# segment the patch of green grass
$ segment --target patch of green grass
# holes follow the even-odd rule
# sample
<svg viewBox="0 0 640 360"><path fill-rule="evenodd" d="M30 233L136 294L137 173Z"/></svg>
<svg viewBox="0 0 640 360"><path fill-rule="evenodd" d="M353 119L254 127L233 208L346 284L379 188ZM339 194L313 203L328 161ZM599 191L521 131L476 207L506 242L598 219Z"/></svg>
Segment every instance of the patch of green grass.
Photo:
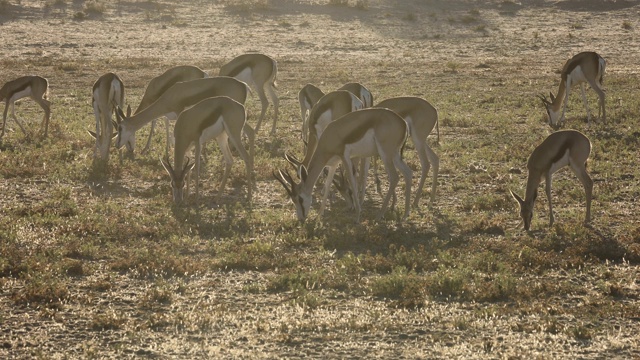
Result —
<svg viewBox="0 0 640 360"><path fill-rule="evenodd" d="M415 272L409 271L404 267L400 266L393 269L390 274L380 276L372 281L370 286L372 295L394 300L394 304L404 307L411 308L422 307L424 304L426 291L425 290L425 280Z"/></svg>
<svg viewBox="0 0 640 360"><path fill-rule="evenodd" d="M17 304L32 305L41 305L49 308L60 309L67 300L69 296L69 292L66 284L59 279L51 275L45 274L36 274L27 278L24 288L20 293L14 293L13 298Z"/></svg>

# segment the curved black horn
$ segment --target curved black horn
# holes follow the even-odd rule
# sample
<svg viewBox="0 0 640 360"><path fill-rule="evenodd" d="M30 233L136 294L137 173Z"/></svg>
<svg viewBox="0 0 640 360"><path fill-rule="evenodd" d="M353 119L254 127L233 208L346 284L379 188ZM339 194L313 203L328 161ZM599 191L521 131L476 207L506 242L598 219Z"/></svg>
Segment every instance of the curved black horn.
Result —
<svg viewBox="0 0 640 360"><path fill-rule="evenodd" d="M293 187L293 183L289 181L285 180L285 176L281 170L275 171L276 170L272 171L272 176L281 183L289 195L289 196L293 196L292 187ZM290 177L287 172L288 179L291 180L291 177Z"/></svg>

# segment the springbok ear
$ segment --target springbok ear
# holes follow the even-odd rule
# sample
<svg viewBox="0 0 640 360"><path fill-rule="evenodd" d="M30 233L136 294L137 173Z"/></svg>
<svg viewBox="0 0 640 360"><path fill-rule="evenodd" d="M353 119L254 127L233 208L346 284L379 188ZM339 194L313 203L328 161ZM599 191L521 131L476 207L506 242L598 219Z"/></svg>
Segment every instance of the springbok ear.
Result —
<svg viewBox="0 0 640 360"><path fill-rule="evenodd" d="M551 102L555 101L555 97L550 91L550 96Z"/></svg>
<svg viewBox="0 0 640 360"><path fill-rule="evenodd" d="M511 190L510 191L510 192L514 199L521 205L524 203L524 200L518 195Z"/></svg>
<svg viewBox="0 0 640 360"><path fill-rule="evenodd" d="M90 130L87 130L87 131L91 137L92 136L95 139L97 139L97 134L94 132Z"/></svg>
<svg viewBox="0 0 640 360"><path fill-rule="evenodd" d="M131 115L131 107L129 104L127 107L127 117L130 117Z"/></svg>
<svg viewBox="0 0 640 360"><path fill-rule="evenodd" d="M305 182L307 181L308 173L306 168L303 164L302 166L301 164L299 172L300 178L303 182Z"/></svg>

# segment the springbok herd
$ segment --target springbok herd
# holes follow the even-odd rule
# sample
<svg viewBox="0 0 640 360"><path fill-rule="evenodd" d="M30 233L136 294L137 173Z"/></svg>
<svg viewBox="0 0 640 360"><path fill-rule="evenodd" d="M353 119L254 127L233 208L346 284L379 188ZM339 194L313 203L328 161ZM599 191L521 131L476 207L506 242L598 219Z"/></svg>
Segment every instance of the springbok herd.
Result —
<svg viewBox="0 0 640 360"><path fill-rule="evenodd" d="M135 132L151 122L151 132L142 153L148 150L156 119L165 116L167 136L165 154L161 162L170 176L174 203L181 203L185 197L185 182L189 191L187 175L196 167L196 200L199 192L199 173L202 144L215 137L221 149L226 165L219 192L224 189L233 161L229 143L236 149L246 166L249 201L251 197L255 139L269 106L269 97L275 107L271 134L275 134L279 108L276 86L277 62L268 56L256 52L239 56L222 66L218 77L209 77L207 73L195 66L177 66L149 81L139 106L132 115L130 106L124 114L125 86L115 73L104 74L93 84L92 101L96 124L95 132L89 131L95 139L94 159L107 163L112 137L118 149L124 147L131 155L135 150ZM411 206L418 206L428 169L433 166L430 203L435 201L439 163L439 158L427 144L427 137L435 127L439 135L437 109L425 100L417 97L395 97L374 104L371 92L360 83L349 83L339 89L326 94L314 85L307 84L299 92L303 140L307 152L301 161L290 155L284 156L295 168L298 181L287 171L273 172L273 176L281 183L295 205L298 219L303 222L309 214L312 198L312 191L321 174L328 169L319 213L321 217L328 197L331 184L335 184L359 220L371 158L379 156L387 173L389 186L378 217L383 217L390 201L395 205L395 189L399 181L398 169L405 179L405 218L409 216ZM550 226L554 221L551 198L552 173L568 165L583 185L586 195L586 210L585 223L589 223L593 182L585 167L591 150L591 143L585 135L575 130L560 130L553 133L534 149L528 160L528 177L524 199L511 192L519 204L525 230L529 230L538 188L543 179L548 200ZM550 125L556 130L562 125L571 87L580 84L589 123L591 118L585 94L584 83L588 83L599 96L599 117L606 122L605 99L602 84L606 61L595 52L582 52L568 60L562 70L558 93L542 100L546 108ZM38 103L44 111L43 126L47 137L51 103L47 100L48 80L39 76L25 76L5 83L0 90L0 99L5 102L1 140L5 133L8 108L12 107L11 116L26 136L25 128L15 115L15 101L28 96ZM408 137L412 140L421 164L421 174L418 187L411 205L412 172L402 158L402 149ZM255 130L248 124L244 105L250 87L258 94L262 107ZM170 140L169 120L176 120L173 135L175 139L173 165L169 160ZM185 155L195 146L194 163ZM242 145L243 134L248 140L248 150ZM341 163L340 176L333 177Z"/></svg>

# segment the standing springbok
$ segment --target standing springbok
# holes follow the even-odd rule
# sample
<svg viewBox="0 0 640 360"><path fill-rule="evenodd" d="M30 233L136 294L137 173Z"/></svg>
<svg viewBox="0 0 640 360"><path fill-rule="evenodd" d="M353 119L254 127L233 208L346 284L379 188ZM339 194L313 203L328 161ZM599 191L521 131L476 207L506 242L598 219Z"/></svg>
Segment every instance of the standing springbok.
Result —
<svg viewBox="0 0 640 360"><path fill-rule="evenodd" d="M543 179L545 180L545 188L549 206L549 226L553 226L554 220L551 196L552 175L561 168L569 166L584 187L586 198L586 209L585 224L590 223L593 182L586 169L587 160L591 150L591 143L585 135L575 130L563 130L551 134L539 145L533 150L526 165L529 170L524 200L512 191L512 195L520 205L520 215L524 222L524 229L529 231L533 215L534 205L537 196L538 186Z"/></svg>
<svg viewBox="0 0 640 360"><path fill-rule="evenodd" d="M585 82L589 84L599 97L599 111L598 116L602 115L602 121L606 123L605 98L605 94L602 88L602 83L606 65L606 61L601 56L594 52L583 52L574 56L565 63L561 73L561 78L557 95L550 94L550 101L539 95L547 111L550 126L557 130L564 122L565 111L569 98L570 90L572 86L579 84L581 89L582 97L587 114L589 124L590 124L591 116L587 102L584 86Z"/></svg>
<svg viewBox="0 0 640 360"><path fill-rule="evenodd" d="M265 93L265 87L274 105L274 117L271 135L275 134L279 110L279 100L276 91L277 63L274 59L266 55L258 53L250 53L238 56L220 68L219 75L233 77L246 83L257 92L261 102L262 108L260 117L255 128L255 133L259 132L263 120L269 105L269 102Z"/></svg>
<svg viewBox="0 0 640 360"><path fill-rule="evenodd" d="M5 135L6 128L7 113L10 105L12 109L11 113L14 120L20 127L25 136L28 136L24 127L15 115L15 102L25 97L29 97L35 101L44 111L43 123L44 129L44 137L48 136L48 127L50 116L50 112L51 102L47 100L48 88L48 80L39 76L24 76L5 83L0 90L0 101L5 101L5 107L3 115L3 127L0 135L0 139Z"/></svg>
<svg viewBox="0 0 640 360"><path fill-rule="evenodd" d="M154 102L167 90L176 83L210 77L207 73L198 67L189 65L181 65L169 69L160 75L150 80L150 81L145 90L139 105L134 112L135 115L149 106ZM142 152L143 154L147 152L150 146L155 127L156 120L152 120L151 127L147 142ZM169 127L169 118L165 118L165 125L168 130Z"/></svg>
<svg viewBox="0 0 640 360"><path fill-rule="evenodd" d="M329 123L346 114L364 108L362 101L354 94L345 90L337 90L329 93L325 95L314 105L309 114L308 119L308 130L305 156L301 162L291 155L287 155L287 159L295 166L299 168L300 164L308 166L312 155L316 148L318 140L324 130Z"/></svg>
<svg viewBox="0 0 640 360"><path fill-rule="evenodd" d="M251 202L252 188L252 180L255 132L246 122L246 114L245 107L240 103L226 96L209 98L201 101L191 108L184 111L180 114L176 122L174 132L175 137L174 160L174 166L170 164L168 156L160 161L170 176L174 203L179 204L184 200L184 194L185 176L196 166L196 200L199 196L199 182L201 149L204 143L210 139L216 138L224 157L226 165L218 193L218 197L223 193L227 179L233 164L233 160L229 146L229 140L236 149L245 163L247 176L248 190L248 198ZM195 165L188 160L184 162L187 151L195 145ZM247 136L249 140L249 154L244 148L241 140L243 131Z"/></svg>
<svg viewBox="0 0 640 360"><path fill-rule="evenodd" d="M273 176L281 183L296 206L296 212L299 221L304 222L309 213L312 199L312 191L318 179L324 168L328 166L328 174L325 184L324 193L319 212L319 218L323 213L327 199L328 191L337 167L342 162L344 169L353 169L352 158L370 157L378 154L382 159L389 178L389 190L385 197L378 218L382 218L387 208L399 180L398 169L402 172L405 179L405 211L403 219L410 215L410 203L412 171L402 159L401 150L407 136L407 124L402 118L391 110L376 108L374 109L365 109L349 113L327 125L319 140L308 167L302 164L300 171L301 182L296 183L288 172L274 172ZM353 194L358 194L358 186L353 171L347 170ZM356 221L359 222L361 210L360 202L355 201Z"/></svg>
<svg viewBox="0 0 640 360"><path fill-rule="evenodd" d="M298 98L300 107L302 123L302 140L306 143L308 140L308 117L309 113L315 104L325 95L323 91L316 86L312 84L307 84L298 92Z"/></svg>
<svg viewBox="0 0 640 360"><path fill-rule="evenodd" d="M120 148L126 144L132 151L135 144L135 132L151 121L163 116L175 120L182 111L207 98L218 96L227 96L241 103L245 102L248 90L245 83L230 77L213 77L182 82L178 82L165 91L154 103L135 115L125 115L119 107L116 112L118 122L116 124L118 131L116 142L116 147ZM169 154L170 134L167 126L167 140L165 152L165 156Z"/></svg>
<svg viewBox="0 0 640 360"><path fill-rule="evenodd" d="M439 158L428 145L427 138L435 126L437 130L437 140L439 143L439 135L438 114L436 109L427 101L418 97L407 96L387 99L374 106L381 108L387 108L395 112L399 115L407 122L409 134L413 142L421 164L421 175L418 188L415 193L413 206L417 208L422 195L422 191L429 169L433 164L433 174L430 203L433 204L435 200L439 167ZM341 171L335 178L334 184L346 201L349 208L354 208L354 197ZM366 173L360 179L360 189L359 200L362 204L364 200L364 190L366 187ZM380 183L376 169L374 165L374 171L378 192L381 193Z"/></svg>
<svg viewBox="0 0 640 360"><path fill-rule="evenodd" d="M345 90L350 92L357 96L363 103L365 108L369 108L373 106L373 98L372 94L369 89L360 83L352 82L353 83L348 83L339 88L338 90Z"/></svg>
<svg viewBox="0 0 640 360"><path fill-rule="evenodd" d="M89 131L90 135L95 138L96 142L94 150L94 159L98 158L104 161L108 161L109 151L114 128L112 116L116 108L124 106L125 90L123 82L116 74L110 72L103 75L95 82L92 88L92 103L96 124L96 132Z"/></svg>
<svg viewBox="0 0 640 360"><path fill-rule="evenodd" d="M421 164L421 175L418 187L415 194L413 205L416 208L422 195L422 191L430 166L433 165L433 172L430 201L432 205L435 201L439 166L439 158L428 145L427 138L435 126L437 130L437 142L439 142L439 136L438 113L435 107L425 100L418 97L396 97L382 101L376 105L376 107L387 108L395 112L403 118L408 124L409 135L412 140Z"/></svg>

